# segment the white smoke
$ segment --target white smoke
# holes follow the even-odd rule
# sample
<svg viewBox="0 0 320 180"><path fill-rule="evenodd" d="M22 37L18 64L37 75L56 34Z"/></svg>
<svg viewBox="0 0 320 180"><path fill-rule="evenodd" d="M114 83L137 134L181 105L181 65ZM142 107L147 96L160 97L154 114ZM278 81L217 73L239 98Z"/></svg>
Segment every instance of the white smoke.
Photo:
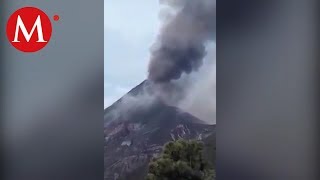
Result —
<svg viewBox="0 0 320 180"><path fill-rule="evenodd" d="M215 47L210 47L209 53L206 58L204 64L199 71L190 75L189 85L188 85L184 99L181 100L177 106L187 112L210 124L216 124L216 54Z"/></svg>

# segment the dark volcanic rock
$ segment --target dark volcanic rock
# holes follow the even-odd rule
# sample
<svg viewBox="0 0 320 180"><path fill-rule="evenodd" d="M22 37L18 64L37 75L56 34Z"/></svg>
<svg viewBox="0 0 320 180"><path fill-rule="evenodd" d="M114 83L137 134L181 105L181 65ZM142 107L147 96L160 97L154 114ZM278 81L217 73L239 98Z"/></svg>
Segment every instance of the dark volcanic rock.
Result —
<svg viewBox="0 0 320 180"><path fill-rule="evenodd" d="M105 148L104 146L105 155L104 159L105 165L105 180L124 179L128 180L132 179L136 180L143 179L147 172L147 167L149 162L152 157L156 157L161 151L162 146L167 142L181 138L186 139L196 139L203 140L209 137L215 136L215 126L206 124L202 121L193 116L188 113L182 111L175 107L169 106L155 99L152 103L147 103L147 106L142 106L129 104L130 108L123 110L121 106L123 106L124 98L128 96L136 97L145 89L144 85L148 82L145 81L137 86L126 95L111 106L105 110L105 126L104 130L105 138ZM129 103L142 103L133 101Z"/></svg>

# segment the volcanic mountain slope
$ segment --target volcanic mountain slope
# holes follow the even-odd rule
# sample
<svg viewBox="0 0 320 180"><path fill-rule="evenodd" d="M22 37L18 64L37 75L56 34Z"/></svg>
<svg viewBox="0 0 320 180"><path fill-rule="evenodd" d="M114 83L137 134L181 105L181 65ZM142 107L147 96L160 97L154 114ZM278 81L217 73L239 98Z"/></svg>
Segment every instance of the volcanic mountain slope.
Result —
<svg viewBox="0 0 320 180"><path fill-rule="evenodd" d="M151 158L158 156L161 151L162 146L167 142L181 138L186 139L196 139L205 141L207 137L211 139L215 134L215 127L212 125L208 125L190 114L182 111L175 107L169 106L159 101L154 101L143 107L130 104L130 108L128 109L122 107L125 100L126 96L132 96L137 97L143 90L147 82L145 81L133 89L129 93L105 110L105 125L104 129L105 141L105 145L104 149L105 153L104 157L105 169L105 180L123 179L130 180L137 180L144 179L147 172L147 167ZM132 103L136 103L134 100Z"/></svg>

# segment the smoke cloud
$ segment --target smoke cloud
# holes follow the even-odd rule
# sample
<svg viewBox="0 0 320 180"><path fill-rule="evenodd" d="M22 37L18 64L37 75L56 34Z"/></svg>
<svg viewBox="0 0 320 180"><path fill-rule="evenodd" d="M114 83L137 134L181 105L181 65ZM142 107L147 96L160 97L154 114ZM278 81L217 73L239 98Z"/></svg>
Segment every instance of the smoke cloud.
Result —
<svg viewBox="0 0 320 180"><path fill-rule="evenodd" d="M151 57L149 67L149 74L148 79L157 83L168 82L175 79L179 79L184 72L188 74L198 69L203 63L203 59L206 55L206 44L215 39L216 23L216 0L161 0L160 2L167 7L166 10L167 15L163 16L165 20L158 36L157 40L151 49Z"/></svg>
<svg viewBox="0 0 320 180"><path fill-rule="evenodd" d="M146 109L160 102L168 105L177 107L185 111L210 124L215 124L216 118L216 66L215 50L216 12L216 0L162 0L161 3L167 7L160 14L164 22L156 41L151 50L151 56L149 64L149 70L148 79L138 86L139 88L131 90L131 92L125 95L113 110L109 108L106 119L126 119L126 116L130 117L132 113Z"/></svg>
<svg viewBox="0 0 320 180"><path fill-rule="evenodd" d="M200 68L198 72L195 72L187 76L190 82L186 87L185 97L177 104L178 107L187 112L210 124L216 124L216 56L215 47L213 47L208 50L208 54L204 61L204 65Z"/></svg>

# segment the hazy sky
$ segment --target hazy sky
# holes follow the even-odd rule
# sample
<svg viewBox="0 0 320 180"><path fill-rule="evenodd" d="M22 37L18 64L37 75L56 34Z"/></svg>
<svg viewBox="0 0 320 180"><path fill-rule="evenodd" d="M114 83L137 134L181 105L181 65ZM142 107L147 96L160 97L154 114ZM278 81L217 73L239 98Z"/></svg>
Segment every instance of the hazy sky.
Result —
<svg viewBox="0 0 320 180"><path fill-rule="evenodd" d="M155 40L158 30L159 25L158 12L160 7L158 1L134 0L136 1L126 0L105 0L104 7L104 34L105 32L104 42L104 107L109 106L127 92L146 78L148 62L150 53L149 52L150 47Z"/></svg>

